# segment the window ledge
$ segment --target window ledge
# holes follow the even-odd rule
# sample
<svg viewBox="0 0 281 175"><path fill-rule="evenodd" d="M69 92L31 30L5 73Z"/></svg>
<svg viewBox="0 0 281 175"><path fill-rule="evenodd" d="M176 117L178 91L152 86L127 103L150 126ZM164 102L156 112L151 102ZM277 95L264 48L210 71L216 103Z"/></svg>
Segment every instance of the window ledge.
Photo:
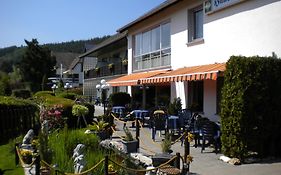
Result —
<svg viewBox="0 0 281 175"><path fill-rule="evenodd" d="M203 44L204 43L204 39L203 38L199 38L194 40L193 40L189 42L186 44L187 46L188 47L196 45Z"/></svg>

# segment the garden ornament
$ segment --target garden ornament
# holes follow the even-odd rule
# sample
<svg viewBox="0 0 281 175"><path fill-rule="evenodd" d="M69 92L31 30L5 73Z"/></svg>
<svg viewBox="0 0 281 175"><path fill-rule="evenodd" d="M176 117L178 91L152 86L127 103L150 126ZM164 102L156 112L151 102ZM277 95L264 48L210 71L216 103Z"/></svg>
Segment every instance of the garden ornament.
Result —
<svg viewBox="0 0 281 175"><path fill-rule="evenodd" d="M44 120L41 126L41 129L42 133L47 134L48 134L49 126L48 121L46 120Z"/></svg>
<svg viewBox="0 0 281 175"><path fill-rule="evenodd" d="M23 146L26 145L30 145L32 142L34 136L34 132L33 129L30 129L24 137L23 140L22 144Z"/></svg>
<svg viewBox="0 0 281 175"><path fill-rule="evenodd" d="M81 173L86 164L86 162L84 158L84 154L83 154L85 147L86 146L82 144L78 144L75 149L74 149L72 158L74 159L74 169L75 173Z"/></svg>

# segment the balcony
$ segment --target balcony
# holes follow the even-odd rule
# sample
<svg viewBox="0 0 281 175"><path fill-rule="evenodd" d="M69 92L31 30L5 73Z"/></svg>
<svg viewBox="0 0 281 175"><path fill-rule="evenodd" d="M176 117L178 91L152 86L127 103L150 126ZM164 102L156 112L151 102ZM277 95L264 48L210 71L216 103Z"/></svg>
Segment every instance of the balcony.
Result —
<svg viewBox="0 0 281 175"><path fill-rule="evenodd" d="M85 79L96 78L100 77L111 76L123 74L127 74L127 65L125 65L121 62L117 62L119 63L115 63L111 66L108 65L92 69L86 72L85 73L84 77Z"/></svg>

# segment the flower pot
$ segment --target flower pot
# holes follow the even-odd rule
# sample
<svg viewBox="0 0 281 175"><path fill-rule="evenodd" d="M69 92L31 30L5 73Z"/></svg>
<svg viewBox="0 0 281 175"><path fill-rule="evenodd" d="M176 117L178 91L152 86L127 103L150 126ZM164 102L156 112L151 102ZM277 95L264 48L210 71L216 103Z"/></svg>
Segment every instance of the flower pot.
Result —
<svg viewBox="0 0 281 175"><path fill-rule="evenodd" d="M28 155L26 156L22 156L22 159L25 164L31 164L32 162L32 155Z"/></svg>
<svg viewBox="0 0 281 175"><path fill-rule="evenodd" d="M110 134L106 131L100 131L96 133L97 135L100 139L101 140L109 139L110 138Z"/></svg>
<svg viewBox="0 0 281 175"><path fill-rule="evenodd" d="M117 175L117 171L109 171L108 174L111 175Z"/></svg>
<svg viewBox="0 0 281 175"><path fill-rule="evenodd" d="M50 175L51 174L51 170L47 167L41 167L40 170L41 175Z"/></svg>
<svg viewBox="0 0 281 175"><path fill-rule="evenodd" d="M162 164L165 163L170 160L173 156L171 154L165 153L161 153L163 154L157 154L153 156L152 157L152 163L154 167L157 167ZM172 165L173 165L174 162L173 161L169 164Z"/></svg>
<svg viewBox="0 0 281 175"><path fill-rule="evenodd" d="M138 141L136 140L130 141L126 141L122 140L122 141L124 148L125 153L129 153L127 154L137 152Z"/></svg>

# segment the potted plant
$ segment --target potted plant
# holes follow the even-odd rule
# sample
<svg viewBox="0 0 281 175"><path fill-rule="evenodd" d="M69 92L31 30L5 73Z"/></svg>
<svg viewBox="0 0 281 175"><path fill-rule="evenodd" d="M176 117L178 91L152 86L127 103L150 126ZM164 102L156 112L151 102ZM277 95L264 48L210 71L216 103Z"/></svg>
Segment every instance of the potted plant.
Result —
<svg viewBox="0 0 281 175"><path fill-rule="evenodd" d="M101 140L104 140L110 138L111 132L110 133L109 123L107 123L102 120L96 122L93 122L92 126L91 124L90 126L90 130L94 131Z"/></svg>
<svg viewBox="0 0 281 175"><path fill-rule="evenodd" d="M97 66L95 69L96 72L99 72L100 70L99 66L98 68Z"/></svg>
<svg viewBox="0 0 281 175"><path fill-rule="evenodd" d="M111 63L109 64L108 65L108 69L112 70L114 66L114 65L115 64Z"/></svg>
<svg viewBox="0 0 281 175"><path fill-rule="evenodd" d="M128 66L128 59L123 59L122 62L122 64L126 66L127 64Z"/></svg>
<svg viewBox="0 0 281 175"><path fill-rule="evenodd" d="M166 134L164 139L163 140L161 144L162 152L161 154L157 154L152 157L152 163L154 167L156 167L166 162L172 158L173 156L169 153L172 153L171 146L172 146L172 142L171 135L167 134ZM171 162L171 166L172 164L174 162Z"/></svg>
<svg viewBox="0 0 281 175"><path fill-rule="evenodd" d="M122 140L122 142L124 146L124 150L126 153L130 153L137 152L138 141L134 139L131 133L128 128L128 127L125 126L124 128L125 136Z"/></svg>

